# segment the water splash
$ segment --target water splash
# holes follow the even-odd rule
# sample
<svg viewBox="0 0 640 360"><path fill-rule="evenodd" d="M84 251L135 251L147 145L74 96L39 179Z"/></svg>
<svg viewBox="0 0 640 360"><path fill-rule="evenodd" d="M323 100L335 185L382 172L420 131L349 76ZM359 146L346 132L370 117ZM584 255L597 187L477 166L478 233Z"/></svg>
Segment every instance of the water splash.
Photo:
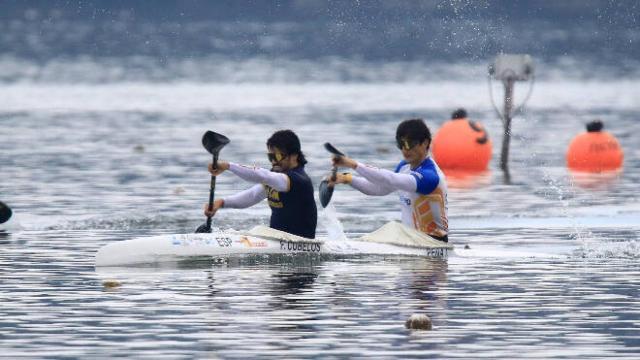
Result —
<svg viewBox="0 0 640 360"><path fill-rule="evenodd" d="M573 252L574 256L582 258L597 259L640 259L640 245L635 239L630 241L616 242L587 242Z"/></svg>
<svg viewBox="0 0 640 360"><path fill-rule="evenodd" d="M321 211L321 215L320 219L322 224L327 230L327 240L335 242L346 242L347 238L344 232L344 228L338 218L334 205L330 204Z"/></svg>

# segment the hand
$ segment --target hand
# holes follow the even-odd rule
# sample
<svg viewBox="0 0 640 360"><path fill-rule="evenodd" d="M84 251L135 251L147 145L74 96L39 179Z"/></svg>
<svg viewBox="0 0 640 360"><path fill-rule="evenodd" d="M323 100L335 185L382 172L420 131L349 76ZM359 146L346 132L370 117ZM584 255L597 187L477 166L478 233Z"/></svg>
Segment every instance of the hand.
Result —
<svg viewBox="0 0 640 360"><path fill-rule="evenodd" d="M332 187L336 185L337 184L347 184L351 183L352 177L353 176L349 173L337 173L336 175L336 179L332 181L332 177L330 174L329 176L326 180L328 181L328 185Z"/></svg>
<svg viewBox="0 0 640 360"><path fill-rule="evenodd" d="M226 161L219 160L217 163L217 167L213 169L213 163L209 163L208 168L208 170L212 176L217 176L221 174L223 172L229 169L230 166L228 162Z"/></svg>
<svg viewBox="0 0 640 360"><path fill-rule="evenodd" d="M213 203L213 207L211 211L208 210L209 205L207 202L204 206L204 212L205 216L209 217L213 217L217 211L219 209L223 207L224 205L224 199L215 199Z"/></svg>
<svg viewBox="0 0 640 360"><path fill-rule="evenodd" d="M334 155L332 158L333 165L337 167L345 167L355 169L357 166L357 162L354 160L346 156L338 156Z"/></svg>

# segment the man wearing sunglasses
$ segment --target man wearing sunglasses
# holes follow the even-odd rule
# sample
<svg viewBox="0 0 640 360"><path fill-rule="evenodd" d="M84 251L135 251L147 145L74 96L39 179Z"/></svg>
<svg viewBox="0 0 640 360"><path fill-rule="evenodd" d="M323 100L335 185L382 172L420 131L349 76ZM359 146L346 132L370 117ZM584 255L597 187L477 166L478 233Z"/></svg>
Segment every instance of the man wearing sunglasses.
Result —
<svg viewBox="0 0 640 360"><path fill-rule="evenodd" d="M296 235L314 239L317 222L317 210L314 197L314 186L303 168L307 162L302 152L299 139L293 131L289 130L276 131L267 141L268 158L272 166L271 170L255 167L249 167L219 160L216 169L209 163L209 172L215 177L228 170L246 181L257 183L253 187L241 192L223 199L216 199L210 212L208 210L208 204L205 205L205 216L213 216L219 208L246 208L254 205L266 198L271 209L270 227Z"/></svg>
<svg viewBox="0 0 640 360"><path fill-rule="evenodd" d="M349 184L363 194L381 196L396 191L398 192L401 204L403 223L427 234L441 241L448 242L447 195L447 187L445 177L437 165L429 155L429 149L431 142L431 135L430 131L422 119L411 119L401 122L398 126L396 132L396 144L401 151L404 159L399 163L394 171L385 170L366 165L345 156L333 156L332 160L335 166L352 168L359 176L353 176L349 173L338 174L334 183L340 183Z"/></svg>

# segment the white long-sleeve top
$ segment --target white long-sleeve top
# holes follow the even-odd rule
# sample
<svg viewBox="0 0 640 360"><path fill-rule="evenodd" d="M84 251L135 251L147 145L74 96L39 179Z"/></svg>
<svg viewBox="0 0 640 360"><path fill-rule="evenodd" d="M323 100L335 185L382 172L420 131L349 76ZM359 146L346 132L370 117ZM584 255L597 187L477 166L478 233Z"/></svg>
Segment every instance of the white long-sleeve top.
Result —
<svg viewBox="0 0 640 360"><path fill-rule="evenodd" d="M224 203L223 207L228 208L246 208L254 205L263 200L267 197L265 189L262 184L256 184L248 189L227 197L223 199Z"/></svg>
<svg viewBox="0 0 640 360"><path fill-rule="evenodd" d="M385 169L381 169L369 166L358 162L355 171L363 178L355 177L352 180L352 186L366 194L373 195L386 195L394 191L399 190L410 192L415 192L417 188L417 184L416 179L412 175L393 172Z"/></svg>
<svg viewBox="0 0 640 360"><path fill-rule="evenodd" d="M224 208L246 208L254 205L263 200L267 197L266 191L264 185L271 187L277 191L288 192L290 188L290 181L287 175L270 171L259 167L249 167L233 163L229 163L229 171L247 181L257 183L257 184L248 189L224 198Z"/></svg>
<svg viewBox="0 0 640 360"><path fill-rule="evenodd" d="M385 195L395 191L399 193L402 212L402 220L404 224L431 235L440 236L448 235L447 204L447 187L444 175L432 159L428 157L416 168L412 170L406 160L399 163L394 172L369 166L358 162L355 171L360 177L353 176L351 183L352 187L368 195Z"/></svg>
<svg viewBox="0 0 640 360"><path fill-rule="evenodd" d="M288 192L290 189L290 179L286 174L274 172L269 170L257 167L249 167L233 163L229 163L229 170L244 180L255 183L259 183L267 185L279 192Z"/></svg>

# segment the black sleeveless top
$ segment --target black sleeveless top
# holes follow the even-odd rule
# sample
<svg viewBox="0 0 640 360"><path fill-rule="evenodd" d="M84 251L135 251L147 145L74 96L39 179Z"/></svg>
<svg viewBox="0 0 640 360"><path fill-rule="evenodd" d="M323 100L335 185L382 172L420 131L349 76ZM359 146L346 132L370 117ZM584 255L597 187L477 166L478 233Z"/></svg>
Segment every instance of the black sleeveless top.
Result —
<svg viewBox="0 0 640 360"><path fill-rule="evenodd" d="M315 202L313 185L310 179L304 170L304 166L299 166L284 172L290 179L290 188L288 192L279 192L265 184L265 188L269 205L272 211L270 222L271 228L287 232L296 235L308 238L315 238L316 227L317 223L317 210Z"/></svg>

